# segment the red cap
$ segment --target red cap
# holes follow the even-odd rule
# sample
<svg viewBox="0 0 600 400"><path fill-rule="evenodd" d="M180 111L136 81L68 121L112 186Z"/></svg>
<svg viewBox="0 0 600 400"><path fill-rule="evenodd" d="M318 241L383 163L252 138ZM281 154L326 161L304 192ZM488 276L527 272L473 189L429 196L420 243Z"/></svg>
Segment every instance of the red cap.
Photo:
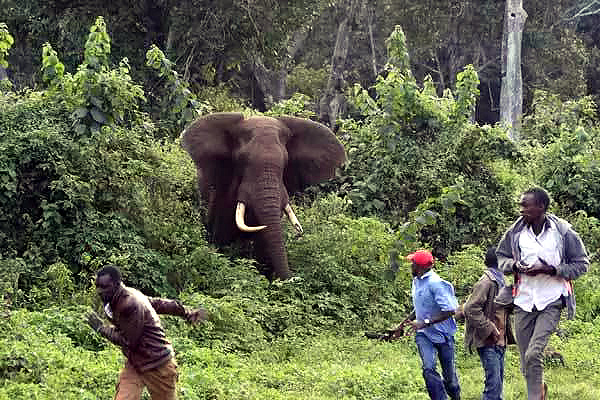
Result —
<svg viewBox="0 0 600 400"><path fill-rule="evenodd" d="M411 261L413 261L419 266L424 267L428 267L434 265L434 258L432 254L427 250L420 250L408 255L406 258Z"/></svg>

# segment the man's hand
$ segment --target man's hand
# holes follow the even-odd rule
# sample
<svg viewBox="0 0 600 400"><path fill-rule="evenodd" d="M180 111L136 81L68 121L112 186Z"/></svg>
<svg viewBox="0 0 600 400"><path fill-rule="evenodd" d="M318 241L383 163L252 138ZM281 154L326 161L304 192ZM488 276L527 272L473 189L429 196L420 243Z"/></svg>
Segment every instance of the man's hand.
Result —
<svg viewBox="0 0 600 400"><path fill-rule="evenodd" d="M427 326L425 322L420 320L414 320L409 322L414 332L415 331L425 328Z"/></svg>
<svg viewBox="0 0 600 400"><path fill-rule="evenodd" d="M494 330L490 333L490 338L494 341L492 342L496 343L499 341L500 337L500 333L497 328L497 327L494 326Z"/></svg>
<svg viewBox="0 0 600 400"><path fill-rule="evenodd" d="M102 319L93 311L86 314L86 321L89 326L95 331L97 332L103 324L103 323Z"/></svg>
<svg viewBox="0 0 600 400"><path fill-rule="evenodd" d="M556 268L552 266L547 264L545 261L538 257L539 262L537 262L528 268L524 271L523 271L526 275L533 276L540 274L556 275Z"/></svg>
<svg viewBox="0 0 600 400"><path fill-rule="evenodd" d="M513 270L517 273L526 273L529 268L530 268L528 264L522 263L521 261L517 261L514 266Z"/></svg>
<svg viewBox="0 0 600 400"><path fill-rule="evenodd" d="M199 309L190 310L186 310L185 317L184 317L187 321L192 323L196 323L200 321L204 321L208 319L208 314L206 310L201 308L197 308Z"/></svg>
<svg viewBox="0 0 600 400"><path fill-rule="evenodd" d="M401 322L397 327L390 331L391 335L390 337L393 338L397 338L401 337L405 335L404 329L405 325L410 321L407 320L405 320Z"/></svg>

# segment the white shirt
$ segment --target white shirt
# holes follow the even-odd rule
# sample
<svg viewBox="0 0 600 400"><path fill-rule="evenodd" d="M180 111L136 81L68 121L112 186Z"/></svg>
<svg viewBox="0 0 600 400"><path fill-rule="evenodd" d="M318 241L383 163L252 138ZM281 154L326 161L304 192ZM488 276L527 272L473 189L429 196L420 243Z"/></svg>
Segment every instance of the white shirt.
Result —
<svg viewBox="0 0 600 400"><path fill-rule="evenodd" d="M538 310L543 310L549 304L559 299L563 295L568 297L568 290L567 281L562 277L540 274L533 276L521 274L518 291L513 303L526 311L531 312L534 306ZM525 227L519 234L519 246L521 253L521 262L528 265L540 263L540 259L545 261L548 265L556 267L561 263L561 257L562 237L556 226L551 220L546 220L549 224L545 224L543 229L537 237L531 227Z"/></svg>

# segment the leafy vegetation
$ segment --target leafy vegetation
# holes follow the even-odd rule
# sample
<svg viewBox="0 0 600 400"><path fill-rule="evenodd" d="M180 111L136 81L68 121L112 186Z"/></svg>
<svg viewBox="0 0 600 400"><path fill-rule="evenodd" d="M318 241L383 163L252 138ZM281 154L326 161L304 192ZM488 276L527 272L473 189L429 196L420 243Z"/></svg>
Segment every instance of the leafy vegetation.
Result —
<svg viewBox="0 0 600 400"><path fill-rule="evenodd" d="M355 118L344 121L343 128L350 136L346 146L349 157L341 190L347 194L357 215L376 215L386 219L395 226L403 222L411 211L417 208L434 211L441 218L421 232L436 252L444 255L453 250L457 250L461 243L477 243L483 238L494 242L501 233L499 224L512 212L514 187L503 185L495 175L491 162L501 160L515 161L520 159L519 151L500 129L472 124L468 119L475 105L479 81L473 67L469 66L457 76L456 94L447 91L439 98L431 81L427 79L420 88L410 70L404 37L400 29L390 36L388 71L385 77L380 77L374 88L376 95L374 100L366 90L358 86L354 88L354 103L357 110Z"/></svg>
<svg viewBox="0 0 600 400"><path fill-rule="evenodd" d="M5 23L0 23L0 66L5 68L9 65L6 59L10 48L11 48L14 42L14 38L11 36L7 26Z"/></svg>
<svg viewBox="0 0 600 400"><path fill-rule="evenodd" d="M432 78L419 82L411 70L406 38L399 28L388 40L388 64L372 88L353 87L351 105L338 133L347 148L348 163L338 178L293 199L295 211L307 231L299 238L290 226L285 231L289 262L296 276L288 281L269 283L243 243L219 250L208 242L201 222L205 211L196 194L194 165L179 145L176 133L199 113L227 109L257 114L223 87L194 88L156 45L146 49L148 71L158 71L161 90L150 90L136 80L126 58L112 65L110 28L98 17L90 30L76 71L49 43L41 49L41 70L45 89L14 91L7 85L0 98L0 399L110 399L123 357L117 349L92 332L82 320L85 311L99 308L92 281L94 272L107 261L121 266L126 282L149 294L178 298L191 306L205 306L212 318L196 327L169 316L163 320L175 347L181 372L179 391L181 399L287 399L380 398L426 399L419 358L410 338L388 343L365 340L363 331L391 328L411 310L409 264L396 258L423 246L434 249L439 273L453 283L462 302L483 270L483 252L516 216L516 196L531 183L547 187L553 196L553 211L572 222L589 249L593 262L590 272L576 282L578 320L561 322L560 335L552 337L551 346L563 356L564 364L550 357L546 364L551 397L595 399L599 396L597 328L600 316L598 253L600 234L598 195L598 114L590 97L565 102L553 93L537 92L533 111L523 123L525 142L517 145L507 140L500 126L479 125L471 120L480 83L475 67L468 66L455 76L455 86L439 95ZM295 84L301 92L275 105L264 114L314 117L311 105L323 72L304 78L312 69L296 69ZM478 358L465 352L458 332L458 366L465 398L479 398L483 378ZM525 395L516 350L510 349L507 360L505 399L520 399ZM8 31L0 25L0 49L11 49ZM252 45L273 45L282 32L277 31ZM144 100L161 98L165 100L144 108Z"/></svg>
<svg viewBox="0 0 600 400"><path fill-rule="evenodd" d="M256 347L250 354L231 353L219 342L210 343L190 337L190 330L181 330L175 320L166 319L167 332L177 350L180 378L178 393L180 399L333 399L345 398L382 399L428 399L421 377L419 356L413 343L408 338L392 343L367 340L359 333L342 337L331 334L308 338L294 336L279 339L267 346ZM82 326L79 314L84 310L80 307L71 309L53 308L41 313L22 310L1 321L0 327L8 334L0 340L0 399L103 399L112 397L118 368L123 364L123 357L115 347L107 345ZM564 366L557 360L550 358L546 361L545 378L549 386L549 394L556 398L589 400L597 398L600 381L595 371L600 367L597 357L582 357L580 349L584 348L594 354L600 350L595 334L595 321L577 323L565 322L561 325L561 337L553 336L549 345L563 356ZM457 362L463 397L467 399L479 398L483 383L483 374L478 357L464 351L460 332L457 336ZM525 394L524 383L519 371L518 353L512 349L507 352L504 397L508 400L522 399Z"/></svg>

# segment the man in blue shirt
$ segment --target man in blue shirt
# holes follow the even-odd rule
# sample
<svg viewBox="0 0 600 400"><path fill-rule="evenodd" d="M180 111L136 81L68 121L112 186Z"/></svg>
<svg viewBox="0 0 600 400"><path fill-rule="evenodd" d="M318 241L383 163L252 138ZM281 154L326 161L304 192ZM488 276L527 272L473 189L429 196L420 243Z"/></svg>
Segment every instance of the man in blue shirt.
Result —
<svg viewBox="0 0 600 400"><path fill-rule="evenodd" d="M434 258L428 250L419 250L406 257L412 264L412 295L414 310L396 330L401 331L405 324L409 324L415 333L415 339L422 361L423 375L428 393L432 400L446 400L448 395L453 400L460 400L460 387L455 365L455 351L454 334L457 328L453 316L458 307L458 303L452 285L438 276L432 269L434 262ZM442 377L436 370L436 356L439 357L442 370Z"/></svg>

